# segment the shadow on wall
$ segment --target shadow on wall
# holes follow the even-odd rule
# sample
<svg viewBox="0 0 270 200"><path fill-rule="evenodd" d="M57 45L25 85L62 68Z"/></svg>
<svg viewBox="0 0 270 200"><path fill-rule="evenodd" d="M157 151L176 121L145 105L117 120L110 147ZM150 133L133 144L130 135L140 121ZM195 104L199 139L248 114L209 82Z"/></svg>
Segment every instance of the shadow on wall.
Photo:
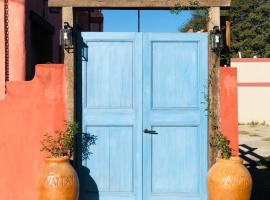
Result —
<svg viewBox="0 0 270 200"><path fill-rule="evenodd" d="M80 192L79 199L82 200L90 200L88 199L95 200L99 200L99 191L97 185L95 181L91 175L91 173L90 169L83 165L83 161L85 160L89 160L91 157L92 153L90 150L90 146L95 145L96 143L97 137L93 135L85 133L81 133L80 135L79 133L76 142L76 160L75 167L78 174L80 185Z"/></svg>
<svg viewBox="0 0 270 200"><path fill-rule="evenodd" d="M88 147L96 144L97 137L88 133L82 133L82 75L82 60L88 60L87 51L88 46L84 43L80 34L78 34L76 52L77 50L76 67L76 94L77 101L76 106L76 119L79 123L79 126L81 134L78 135L76 142L76 159L75 167L79 177L80 185L80 193L79 200L99 200L99 190L96 182L91 175L91 169L83 165L83 161L89 159L91 160L91 155L92 153Z"/></svg>
<svg viewBox="0 0 270 200"><path fill-rule="evenodd" d="M253 181L253 186L251 200L263 200L270 196L270 158L268 157L263 157L259 155L254 152L257 148L253 148L247 145L243 144L239 146L239 150L240 156L245 162L245 165L249 171L252 177Z"/></svg>

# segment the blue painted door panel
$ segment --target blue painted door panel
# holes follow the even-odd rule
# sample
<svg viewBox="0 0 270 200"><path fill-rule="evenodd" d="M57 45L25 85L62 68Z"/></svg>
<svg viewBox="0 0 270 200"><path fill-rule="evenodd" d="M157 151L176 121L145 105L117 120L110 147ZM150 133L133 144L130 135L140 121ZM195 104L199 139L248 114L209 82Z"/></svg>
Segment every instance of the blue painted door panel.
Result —
<svg viewBox="0 0 270 200"><path fill-rule="evenodd" d="M149 34L143 34L143 127L154 130L159 134L151 135L144 134L143 143L143 199L150 200L201 200L206 199L206 191L205 184L207 169L207 114L205 110L206 105L204 93L208 83L207 79L208 75L207 66L207 34Z"/></svg>
<svg viewBox="0 0 270 200"><path fill-rule="evenodd" d="M83 59L82 66L82 131L97 136L96 145L92 146L91 151L93 153L90 157L84 164L90 171L90 175L96 186L98 191L92 191L91 185L83 191L84 199L105 200L141 200L142 192L142 135L141 133L142 127L142 43L141 34L136 34L114 33L109 34L103 33L82 33L81 35L85 48L87 59ZM91 198L97 196L98 194L98 198Z"/></svg>
<svg viewBox="0 0 270 200"><path fill-rule="evenodd" d="M98 188L98 200L206 200L207 148L207 114L205 110L206 104L204 95L207 90L207 34L195 34L123 33L82 33L84 56L79 59L82 64L82 117L81 121L83 131L97 136L97 144L92 147L92 155L84 164L90 171L90 175ZM93 199L94 192L90 186L83 191L86 195L85 199ZM158 134L154 135L143 133L144 128L155 130Z"/></svg>

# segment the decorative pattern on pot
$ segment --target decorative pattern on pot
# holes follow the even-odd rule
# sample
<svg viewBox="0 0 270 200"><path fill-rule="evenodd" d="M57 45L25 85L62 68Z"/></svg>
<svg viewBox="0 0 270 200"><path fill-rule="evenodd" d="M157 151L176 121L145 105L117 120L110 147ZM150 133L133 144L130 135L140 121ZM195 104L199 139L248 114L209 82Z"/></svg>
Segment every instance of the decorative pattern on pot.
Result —
<svg viewBox="0 0 270 200"><path fill-rule="evenodd" d="M69 157L60 157L58 158L47 158L45 161L44 166L40 175L38 183L39 200L78 200L79 194L79 183L77 174L69 162Z"/></svg>
<svg viewBox="0 0 270 200"><path fill-rule="evenodd" d="M207 181L208 200L250 200L252 185L252 179L250 174L243 164L243 162L240 158L236 157L232 157L229 159L222 159L218 158L217 161L208 172Z"/></svg>

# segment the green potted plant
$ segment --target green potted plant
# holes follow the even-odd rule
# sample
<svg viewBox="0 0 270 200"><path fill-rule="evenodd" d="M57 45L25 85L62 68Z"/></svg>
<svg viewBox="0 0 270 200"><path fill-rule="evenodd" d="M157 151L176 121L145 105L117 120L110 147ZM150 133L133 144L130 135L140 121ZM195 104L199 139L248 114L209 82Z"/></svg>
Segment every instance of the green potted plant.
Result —
<svg viewBox="0 0 270 200"><path fill-rule="evenodd" d="M73 122L66 122L66 126L65 130L58 130L52 135L46 133L41 143L42 146L41 151L45 151L48 157L45 160L44 165L39 178L38 184L39 200L78 200L79 194L79 182L78 177L76 172L69 162L74 152L74 148L76 136L78 132L78 124Z"/></svg>
<svg viewBox="0 0 270 200"><path fill-rule="evenodd" d="M217 161L210 169L207 176L207 184L208 200L249 200L251 195L252 179L250 174L243 164L243 161L239 157L235 157L231 155L231 150L229 146L229 142L225 136L218 130L213 133L215 134L210 138L210 145L216 150L218 155L217 157Z"/></svg>

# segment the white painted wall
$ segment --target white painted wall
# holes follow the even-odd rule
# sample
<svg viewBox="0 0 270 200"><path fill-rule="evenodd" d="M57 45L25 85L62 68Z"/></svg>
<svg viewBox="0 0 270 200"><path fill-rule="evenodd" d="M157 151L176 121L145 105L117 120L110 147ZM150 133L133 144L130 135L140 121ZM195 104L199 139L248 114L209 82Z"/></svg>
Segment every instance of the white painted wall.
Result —
<svg viewBox="0 0 270 200"><path fill-rule="evenodd" d="M256 121L261 122L266 121L269 125L270 123L270 87L238 87L238 121L242 123L248 123L246 122Z"/></svg>
<svg viewBox="0 0 270 200"><path fill-rule="evenodd" d="M265 121L270 125L270 59L232 59L231 66L237 67L238 75L238 119L240 123L245 123L253 121L261 122Z"/></svg>

